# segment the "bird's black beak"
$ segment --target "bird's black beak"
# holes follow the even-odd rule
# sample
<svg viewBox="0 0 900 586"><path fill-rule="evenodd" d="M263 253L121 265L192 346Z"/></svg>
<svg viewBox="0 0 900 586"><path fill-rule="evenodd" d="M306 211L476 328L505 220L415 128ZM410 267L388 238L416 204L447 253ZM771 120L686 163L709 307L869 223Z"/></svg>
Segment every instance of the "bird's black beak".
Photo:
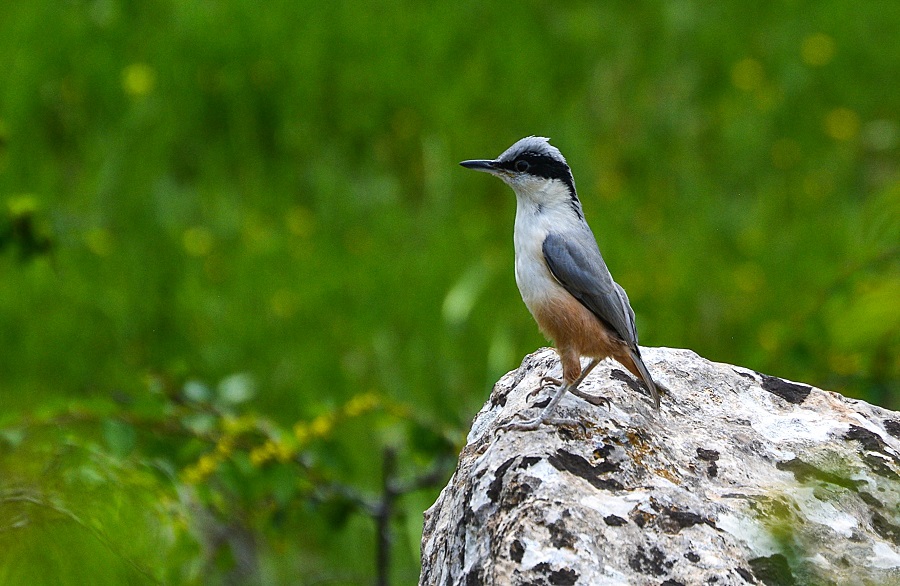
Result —
<svg viewBox="0 0 900 586"><path fill-rule="evenodd" d="M469 169L491 173L494 173L499 170L499 165L497 161L493 160L467 160L460 162L460 165Z"/></svg>

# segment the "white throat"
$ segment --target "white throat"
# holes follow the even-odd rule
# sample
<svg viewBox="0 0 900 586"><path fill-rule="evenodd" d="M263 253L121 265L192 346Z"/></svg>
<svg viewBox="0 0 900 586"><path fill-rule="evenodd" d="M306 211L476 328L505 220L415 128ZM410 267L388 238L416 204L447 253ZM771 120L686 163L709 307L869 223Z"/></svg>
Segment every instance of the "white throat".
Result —
<svg viewBox="0 0 900 586"><path fill-rule="evenodd" d="M525 185L511 185L516 193L517 202L514 232L515 268L517 285L527 306L531 309L533 305L554 294L559 285L547 267L543 255L543 243L549 232L562 233L580 229L583 221L577 214L572 198L567 187L563 182L556 180L539 179L530 181Z"/></svg>

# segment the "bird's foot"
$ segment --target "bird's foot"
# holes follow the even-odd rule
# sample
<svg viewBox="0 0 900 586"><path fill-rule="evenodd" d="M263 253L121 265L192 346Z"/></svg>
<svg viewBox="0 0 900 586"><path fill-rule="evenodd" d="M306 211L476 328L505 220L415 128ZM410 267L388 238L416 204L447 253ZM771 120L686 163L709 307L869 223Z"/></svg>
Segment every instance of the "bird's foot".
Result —
<svg viewBox="0 0 900 586"><path fill-rule="evenodd" d="M540 380L540 385L527 395L528 400L545 389L554 386L558 387L562 385L563 381L559 379L553 377L547 376L542 376Z"/></svg>
<svg viewBox="0 0 900 586"><path fill-rule="evenodd" d="M568 389L572 394L594 405L605 405L609 411L610 408L610 402L608 398L602 396L592 395L577 388Z"/></svg>
<svg viewBox="0 0 900 586"><path fill-rule="evenodd" d="M542 412L540 416L522 421L511 421L497 428L497 432L516 431L532 431L538 428L543 424L565 427L571 427L573 426L581 428L582 432L586 432L587 428L584 422L578 420L565 418L545 417ZM516 417L523 418L522 414L516 414Z"/></svg>

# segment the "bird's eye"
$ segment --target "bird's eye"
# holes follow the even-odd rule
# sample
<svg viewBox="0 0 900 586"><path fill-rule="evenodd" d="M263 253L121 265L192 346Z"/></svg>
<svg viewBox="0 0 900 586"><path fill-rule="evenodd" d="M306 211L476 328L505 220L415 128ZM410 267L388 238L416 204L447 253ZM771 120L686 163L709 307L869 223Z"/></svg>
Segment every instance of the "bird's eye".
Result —
<svg viewBox="0 0 900 586"><path fill-rule="evenodd" d="M516 161L515 166L516 171L521 172L526 172L530 168L530 164L526 161L521 159Z"/></svg>

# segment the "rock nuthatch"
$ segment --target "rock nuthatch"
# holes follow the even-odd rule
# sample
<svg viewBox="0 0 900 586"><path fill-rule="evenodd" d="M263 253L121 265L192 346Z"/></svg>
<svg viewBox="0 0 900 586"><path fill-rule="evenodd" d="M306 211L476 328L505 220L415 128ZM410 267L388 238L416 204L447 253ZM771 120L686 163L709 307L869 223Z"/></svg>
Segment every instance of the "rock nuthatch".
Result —
<svg viewBox="0 0 900 586"><path fill-rule="evenodd" d="M556 385L558 390L537 418L505 425L505 429L533 430L542 423L560 421L551 417L555 406L567 391L594 404L608 403L605 398L592 396L579 390L578 385L601 360L611 356L642 381L649 391L655 408L659 409L659 392L640 356L634 314L624 289L613 280L600 252L595 238L585 219L571 171L563 155L545 138L531 136L518 141L494 160L468 160L460 163L463 167L489 173L500 178L515 191L517 202L514 230L515 276L522 298L543 333L556 344L562 367L562 381L546 377L541 382ZM581 356L590 357L590 362L582 369Z"/></svg>

